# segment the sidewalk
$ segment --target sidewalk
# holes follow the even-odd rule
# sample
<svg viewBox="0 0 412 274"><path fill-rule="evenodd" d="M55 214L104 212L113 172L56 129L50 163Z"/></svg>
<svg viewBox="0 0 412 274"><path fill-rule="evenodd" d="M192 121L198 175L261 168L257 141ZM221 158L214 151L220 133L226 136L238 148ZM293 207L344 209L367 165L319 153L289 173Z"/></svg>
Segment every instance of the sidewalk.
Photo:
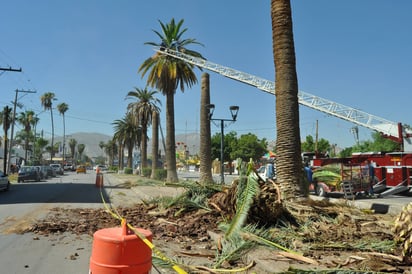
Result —
<svg viewBox="0 0 412 274"><path fill-rule="evenodd" d="M136 186L134 182L140 178L136 175L129 175L108 173L104 173L104 188L107 194L110 198L111 203L116 206L123 206L132 205L140 202L144 200L148 200L159 197L173 197L178 195L182 193L185 189L167 186L148 185Z"/></svg>
<svg viewBox="0 0 412 274"><path fill-rule="evenodd" d="M328 200L333 203L346 202L351 205L360 209L371 210L375 211L373 213L384 214L397 215L402 211L403 207L407 205L411 201L410 197L397 197L373 198L349 200L345 200L342 198L336 198L322 197L311 195L310 198L314 200Z"/></svg>

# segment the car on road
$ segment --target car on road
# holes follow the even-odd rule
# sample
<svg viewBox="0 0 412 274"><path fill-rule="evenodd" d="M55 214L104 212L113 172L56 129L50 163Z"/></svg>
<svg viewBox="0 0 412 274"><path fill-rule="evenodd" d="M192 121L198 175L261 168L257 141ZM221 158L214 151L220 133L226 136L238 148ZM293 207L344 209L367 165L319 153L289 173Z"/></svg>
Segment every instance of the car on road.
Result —
<svg viewBox="0 0 412 274"><path fill-rule="evenodd" d="M18 182L32 181L36 181L37 182L41 180L41 176L40 173L36 167L32 166L23 166L19 169L18 176Z"/></svg>
<svg viewBox="0 0 412 274"><path fill-rule="evenodd" d="M55 171L57 175L63 175L64 173L64 171L61 165L59 164L50 164L50 165Z"/></svg>
<svg viewBox="0 0 412 274"><path fill-rule="evenodd" d="M82 173L86 174L86 167L83 165L79 165L78 167L77 165L76 172L77 174Z"/></svg>
<svg viewBox="0 0 412 274"><path fill-rule="evenodd" d="M73 164L66 164L63 166L63 170L66 171L75 171L76 169L75 165Z"/></svg>
<svg viewBox="0 0 412 274"><path fill-rule="evenodd" d="M40 174L40 179L43 180L47 180L49 176L48 177L47 169L43 166L35 166L39 172Z"/></svg>
<svg viewBox="0 0 412 274"><path fill-rule="evenodd" d="M4 190L5 191L9 190L10 184L8 177L3 171L0 171L0 190Z"/></svg>
<svg viewBox="0 0 412 274"><path fill-rule="evenodd" d="M100 171L107 171L108 169L106 165L97 165L93 167L93 169L95 172L98 168Z"/></svg>
<svg viewBox="0 0 412 274"><path fill-rule="evenodd" d="M51 166L47 165L48 166L43 166L46 171L48 177L50 178L58 176L56 174L56 172Z"/></svg>

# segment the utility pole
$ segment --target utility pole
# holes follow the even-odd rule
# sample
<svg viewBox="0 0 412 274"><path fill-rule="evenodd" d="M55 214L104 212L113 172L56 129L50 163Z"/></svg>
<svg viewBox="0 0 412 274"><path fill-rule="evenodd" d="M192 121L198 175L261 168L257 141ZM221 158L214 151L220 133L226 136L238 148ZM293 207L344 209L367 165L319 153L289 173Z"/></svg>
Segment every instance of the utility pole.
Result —
<svg viewBox="0 0 412 274"><path fill-rule="evenodd" d="M36 91L26 90L20 90L16 89L15 92L16 93L15 96L13 112L11 128L10 142L9 145L9 151L7 163L7 174L9 173L11 165L10 160L11 162L11 158L13 142L14 127L16 115L16 110L18 95L19 92L26 93L36 93Z"/></svg>
<svg viewBox="0 0 412 274"><path fill-rule="evenodd" d="M318 120L316 120L316 127L315 142L315 148L314 146L315 152L316 157L318 153Z"/></svg>
<svg viewBox="0 0 412 274"><path fill-rule="evenodd" d="M4 155L3 162L4 160L3 166L4 164L4 170L3 170L7 175L8 173L9 168L7 168L8 164L8 162L6 162L7 150L7 135L3 138L5 138L4 151ZM0 71L20 72L22 72L22 70L21 68L17 69L10 67L0 67ZM5 121L8 122L8 121L9 120ZM8 120L8 117L7 118Z"/></svg>

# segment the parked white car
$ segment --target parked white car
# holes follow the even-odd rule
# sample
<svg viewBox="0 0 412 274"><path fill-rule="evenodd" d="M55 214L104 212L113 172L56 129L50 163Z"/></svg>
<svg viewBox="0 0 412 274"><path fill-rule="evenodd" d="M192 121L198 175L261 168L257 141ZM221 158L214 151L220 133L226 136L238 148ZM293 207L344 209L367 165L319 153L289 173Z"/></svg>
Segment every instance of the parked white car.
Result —
<svg viewBox="0 0 412 274"><path fill-rule="evenodd" d="M50 164L50 165L56 172L56 174L61 175L65 174L64 173L64 171L61 165L59 164Z"/></svg>
<svg viewBox="0 0 412 274"><path fill-rule="evenodd" d="M1 171L0 172L0 190L4 190L5 191L9 190L10 184L8 177L8 176Z"/></svg>
<svg viewBox="0 0 412 274"><path fill-rule="evenodd" d="M93 168L93 169L95 172L98 167L100 171L107 171L108 169L106 165L95 165Z"/></svg>

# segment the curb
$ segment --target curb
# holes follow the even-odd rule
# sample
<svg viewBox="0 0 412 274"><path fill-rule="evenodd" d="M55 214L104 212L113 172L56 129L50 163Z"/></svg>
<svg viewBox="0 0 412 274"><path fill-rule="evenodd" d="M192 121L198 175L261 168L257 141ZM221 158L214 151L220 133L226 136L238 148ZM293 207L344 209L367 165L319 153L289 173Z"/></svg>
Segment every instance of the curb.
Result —
<svg viewBox="0 0 412 274"><path fill-rule="evenodd" d="M333 203L336 203L340 202L345 201L351 205L360 209L370 210L377 214L383 214L396 215L400 213L405 205L406 204L401 204L384 200L383 198L370 199L358 200L349 200L341 199L326 197L322 197L311 195L310 198L314 200L327 200Z"/></svg>

